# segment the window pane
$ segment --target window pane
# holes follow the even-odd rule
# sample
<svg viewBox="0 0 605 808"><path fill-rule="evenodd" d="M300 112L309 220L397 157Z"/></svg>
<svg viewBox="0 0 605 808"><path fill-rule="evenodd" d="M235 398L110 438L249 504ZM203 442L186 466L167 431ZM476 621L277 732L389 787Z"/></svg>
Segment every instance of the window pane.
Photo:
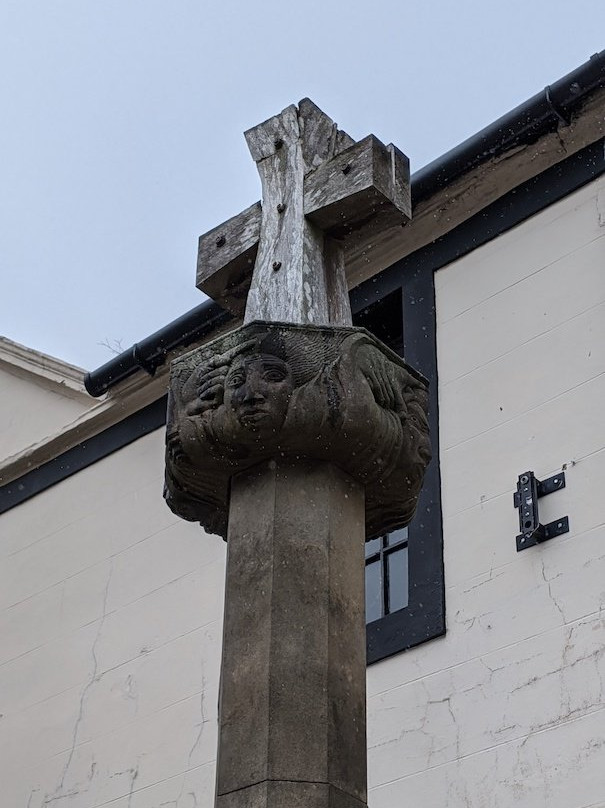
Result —
<svg viewBox="0 0 605 808"><path fill-rule="evenodd" d="M387 570L389 586L388 601L389 599L388 609L390 613L406 607L408 604L408 550L406 546L390 553L387 557Z"/></svg>
<svg viewBox="0 0 605 808"><path fill-rule="evenodd" d="M376 561L366 565L365 570L366 584L365 588L366 608L366 623L369 623L382 617L382 590L380 569L381 565L380 560Z"/></svg>
<svg viewBox="0 0 605 808"><path fill-rule="evenodd" d="M379 552L380 548L380 544L381 538L377 538L365 543L365 557L367 558L375 553Z"/></svg>
<svg viewBox="0 0 605 808"><path fill-rule="evenodd" d="M405 527L387 534L386 541L386 545L392 545L398 543L402 541L407 541L408 537L408 527Z"/></svg>

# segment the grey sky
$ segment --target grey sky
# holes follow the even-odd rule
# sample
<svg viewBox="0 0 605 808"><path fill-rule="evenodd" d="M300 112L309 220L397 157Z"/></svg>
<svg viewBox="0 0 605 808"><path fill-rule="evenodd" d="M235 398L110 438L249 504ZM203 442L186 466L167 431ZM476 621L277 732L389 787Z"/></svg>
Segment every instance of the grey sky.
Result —
<svg viewBox="0 0 605 808"><path fill-rule="evenodd" d="M4 113L0 136L0 272L0 334L90 369L112 358L101 342L119 340L124 349L204 300L194 286L197 237L260 197L260 185L241 132L307 95L356 139L372 132L385 142L394 142L409 155L413 172L605 48L605 2L601 0L509 0L505 2L466 0L390 0L335 2L163 0L4 0L0 6L0 103Z"/></svg>

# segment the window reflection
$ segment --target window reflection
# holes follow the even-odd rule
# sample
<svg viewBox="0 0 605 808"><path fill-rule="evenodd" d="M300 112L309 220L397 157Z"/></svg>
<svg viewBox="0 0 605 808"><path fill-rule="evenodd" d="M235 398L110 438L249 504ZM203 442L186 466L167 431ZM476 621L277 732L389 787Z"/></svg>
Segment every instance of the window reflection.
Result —
<svg viewBox="0 0 605 808"><path fill-rule="evenodd" d="M381 566L380 559L366 565L366 588L365 593L366 615L366 622L371 622L382 617L382 593Z"/></svg>
<svg viewBox="0 0 605 808"><path fill-rule="evenodd" d="M409 592L408 549L408 529L404 528L367 542L365 547L366 567L366 623L370 623L398 610L405 608L408 604Z"/></svg>
<svg viewBox="0 0 605 808"><path fill-rule="evenodd" d="M390 553L387 557L387 572L389 584L388 591L388 613L404 608L408 605L408 551L407 546Z"/></svg>

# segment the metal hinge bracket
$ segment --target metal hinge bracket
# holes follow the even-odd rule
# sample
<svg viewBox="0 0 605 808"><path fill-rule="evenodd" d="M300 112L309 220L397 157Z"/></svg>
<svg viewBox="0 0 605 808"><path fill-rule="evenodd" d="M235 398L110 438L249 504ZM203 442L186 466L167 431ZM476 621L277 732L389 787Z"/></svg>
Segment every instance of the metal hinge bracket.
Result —
<svg viewBox="0 0 605 808"><path fill-rule="evenodd" d="M518 552L563 534L569 531L569 520L566 516L544 525L540 524L538 508L538 498L565 488L565 473L561 472L541 481L536 478L534 472L528 471L518 475L517 490L514 494L514 507L519 510L519 524L521 532L516 538L516 546Z"/></svg>

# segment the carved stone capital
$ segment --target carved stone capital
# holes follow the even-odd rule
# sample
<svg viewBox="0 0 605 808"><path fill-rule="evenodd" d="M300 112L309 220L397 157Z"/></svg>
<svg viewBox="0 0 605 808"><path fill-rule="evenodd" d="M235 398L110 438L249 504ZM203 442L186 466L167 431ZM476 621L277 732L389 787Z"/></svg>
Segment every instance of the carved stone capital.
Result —
<svg viewBox="0 0 605 808"><path fill-rule="evenodd" d="M431 458L427 418L427 380L363 328L297 325L256 321L182 356L172 363L168 410L165 497L173 512L186 519L200 522L207 531L226 537L230 482L232 476L264 461L285 458L331 461L365 487L367 540L406 525L413 517L426 466Z"/></svg>

